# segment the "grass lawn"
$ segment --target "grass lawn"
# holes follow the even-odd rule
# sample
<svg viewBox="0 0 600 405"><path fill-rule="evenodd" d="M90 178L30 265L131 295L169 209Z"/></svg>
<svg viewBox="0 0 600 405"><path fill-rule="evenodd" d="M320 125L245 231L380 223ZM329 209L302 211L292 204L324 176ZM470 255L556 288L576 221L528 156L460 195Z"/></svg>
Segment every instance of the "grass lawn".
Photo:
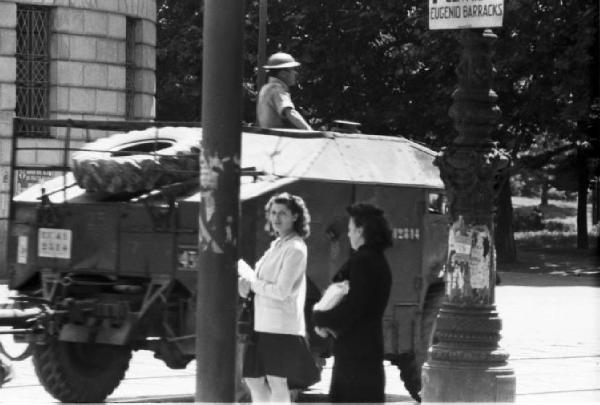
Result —
<svg viewBox="0 0 600 405"><path fill-rule="evenodd" d="M589 249L577 249L576 201L550 200L548 207L541 207L543 216L541 229L531 230L524 229L514 233L517 247L517 263L498 264L498 271L518 271L544 273L586 275L600 275L600 259L596 253L596 246L598 235L598 225L592 226L591 221L591 204L588 205L588 221ZM528 215L539 202L539 198L513 197L513 206L515 215Z"/></svg>

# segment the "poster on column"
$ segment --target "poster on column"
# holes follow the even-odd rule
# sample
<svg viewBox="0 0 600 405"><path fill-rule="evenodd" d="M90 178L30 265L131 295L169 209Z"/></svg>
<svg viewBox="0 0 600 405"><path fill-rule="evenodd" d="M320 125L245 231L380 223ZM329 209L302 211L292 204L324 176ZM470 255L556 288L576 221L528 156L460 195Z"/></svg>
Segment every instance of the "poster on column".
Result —
<svg viewBox="0 0 600 405"><path fill-rule="evenodd" d="M504 10L504 5L503 0L429 0L429 29L433 30L446 29L490 28L502 26Z"/></svg>

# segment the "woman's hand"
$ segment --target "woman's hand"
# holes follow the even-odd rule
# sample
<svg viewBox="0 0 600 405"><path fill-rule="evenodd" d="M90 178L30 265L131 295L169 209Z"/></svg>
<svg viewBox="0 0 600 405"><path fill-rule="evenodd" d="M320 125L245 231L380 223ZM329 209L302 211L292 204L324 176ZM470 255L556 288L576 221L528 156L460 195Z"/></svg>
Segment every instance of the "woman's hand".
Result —
<svg viewBox="0 0 600 405"><path fill-rule="evenodd" d="M239 261L238 259L238 273L239 277L250 283L250 284L256 280L256 274L254 271L244 260L240 259Z"/></svg>
<svg viewBox="0 0 600 405"><path fill-rule="evenodd" d="M251 287L251 283L245 279L240 277L238 279L238 292L241 297L246 298L250 292Z"/></svg>

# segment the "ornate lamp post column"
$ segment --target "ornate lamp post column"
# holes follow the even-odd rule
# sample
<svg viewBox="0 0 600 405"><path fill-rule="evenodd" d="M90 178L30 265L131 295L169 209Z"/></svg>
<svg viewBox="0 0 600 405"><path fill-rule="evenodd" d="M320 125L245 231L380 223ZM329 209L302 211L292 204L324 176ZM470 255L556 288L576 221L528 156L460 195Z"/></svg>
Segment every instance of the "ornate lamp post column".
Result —
<svg viewBox="0 0 600 405"><path fill-rule="evenodd" d="M491 61L491 45L496 37L491 30L464 29L457 32L457 37L462 49L460 61L457 68L458 86L452 97L454 101L449 112L458 133L452 144L444 149L436 161L447 190L452 224L449 239L449 252L446 273L446 302L442 307L438 316L436 333L437 343L433 346L428 360L423 367L423 402L515 402L515 374L507 364L508 354L499 347L501 324L494 302L495 272L495 256L493 224L494 200L500 178L508 167L509 159L489 137L500 115L500 110L496 103L497 95L491 88L493 68Z"/></svg>

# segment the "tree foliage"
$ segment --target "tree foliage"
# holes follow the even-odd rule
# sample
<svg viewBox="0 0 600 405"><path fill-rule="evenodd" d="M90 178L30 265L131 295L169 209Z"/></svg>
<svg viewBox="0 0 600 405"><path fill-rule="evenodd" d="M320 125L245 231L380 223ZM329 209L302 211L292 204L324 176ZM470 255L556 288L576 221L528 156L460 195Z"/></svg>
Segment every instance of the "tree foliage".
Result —
<svg viewBox="0 0 600 405"><path fill-rule="evenodd" d="M535 136L544 135L542 141L548 149L565 138L578 139L582 134L577 122L589 119L591 105L591 67L593 55L592 51L597 33L597 3L590 1L579 1L507 0L505 26L500 30L495 61L498 72L495 87L500 96L499 102L503 111L504 123L503 129L521 138L522 148L527 149Z"/></svg>
<svg viewBox="0 0 600 405"><path fill-rule="evenodd" d="M436 146L443 145L454 136L451 122L447 113L456 84L455 71L458 50L452 31L429 31L427 24L427 2L412 0L401 1L393 0L268 0L268 54L281 50L291 53L302 62L301 88L295 89L294 100L316 126L341 118L361 121L365 132L402 135ZM576 141L582 138L581 125L589 120L591 102L590 81L591 51L597 28L597 4L591 0L507 0L503 27L495 30L499 37L495 47L496 80L494 85L503 114L498 136L508 146L527 151L542 133L544 146L550 149L566 138ZM159 0L157 85L158 115L160 119L200 119L202 44L202 2L198 0ZM258 0L248 0L246 4L244 83L250 98L255 90L258 28ZM253 121L253 109L248 109L246 119Z"/></svg>
<svg viewBox="0 0 600 405"><path fill-rule="evenodd" d="M549 184L566 191L577 191L579 200L578 223L578 247L587 247L586 211L585 206L590 175L599 169L591 157L599 155L598 140L598 3L590 0L582 1L566 0L562 1L508 0L506 6L505 26L500 30L495 61L498 72L494 86L499 95L499 103L503 113L499 132L505 145L511 149L516 160L514 170L527 173L529 177L539 179L541 184Z"/></svg>
<svg viewBox="0 0 600 405"><path fill-rule="evenodd" d="M202 50L202 29L203 25L202 2L197 0L158 0L157 34L157 70L156 74L157 90L156 96L157 102L157 116L159 120L191 121L200 120L201 110Z"/></svg>
<svg viewBox="0 0 600 405"><path fill-rule="evenodd" d="M451 94L455 86L454 69L456 57L452 36L446 32L435 33L427 30L427 13L421 1L374 0L370 1L286 1L270 1L269 36L271 40L268 46L269 52L276 51L280 46L303 61L303 88L297 97L299 105L304 106L315 124L326 124L337 118L351 119L362 123L364 131L369 133L398 134L440 145L444 143L451 130L451 123L447 113Z"/></svg>
<svg viewBox="0 0 600 405"><path fill-rule="evenodd" d="M450 142L456 134L448 114L456 84L455 69L459 50L452 31L429 31L428 26L428 3L421 0L268 0L268 54L281 50L292 54L303 63L301 70L301 87L294 89L293 97L297 106L315 127L329 124L335 119L348 119L361 122L363 132L400 135L427 144L435 149ZM509 149L518 162L525 162L538 155L554 155L552 161L528 169L542 176L550 171L550 163L564 173L565 167L581 171L581 149L588 151L587 156L598 156L598 4L596 0L505 0L505 14L502 28L493 29L498 36L494 49L496 73L494 84L502 114L495 136L503 146ZM157 67L158 120L201 120L202 13L200 0L159 0ZM247 123L253 122L258 40L258 0L247 0L246 5L244 70L245 104L244 118ZM565 145L578 153L562 154Z"/></svg>
<svg viewBox="0 0 600 405"><path fill-rule="evenodd" d="M543 169L550 162L537 159L541 154L560 158L567 144L574 149L579 145L596 143L588 129L595 118L593 108L598 102L596 70L598 46L598 3L591 1L541 1L508 0L506 9L505 26L499 33L495 62L498 72L494 88L500 94L499 103L503 112L501 132L512 136L507 144L520 153L521 160L530 170Z"/></svg>
<svg viewBox="0 0 600 405"><path fill-rule="evenodd" d="M324 1L270 0L269 7L267 54L281 50L291 53L303 63L301 71L301 87L295 90L293 97L297 105L316 127L340 118L361 121L364 132L402 135L440 147L451 133L451 124L447 111L455 84L454 73L456 51L451 33L428 31L426 13L422 2L412 1L402 2L383 0L346 2L339 0ZM158 86L157 93L159 119L200 119L199 105L201 94L201 25L199 1L161 0L159 10L158 62L157 67ZM258 0L247 1L244 66L244 83L249 102L255 89L258 19ZM250 123L255 119L252 105L246 103L245 120Z"/></svg>

